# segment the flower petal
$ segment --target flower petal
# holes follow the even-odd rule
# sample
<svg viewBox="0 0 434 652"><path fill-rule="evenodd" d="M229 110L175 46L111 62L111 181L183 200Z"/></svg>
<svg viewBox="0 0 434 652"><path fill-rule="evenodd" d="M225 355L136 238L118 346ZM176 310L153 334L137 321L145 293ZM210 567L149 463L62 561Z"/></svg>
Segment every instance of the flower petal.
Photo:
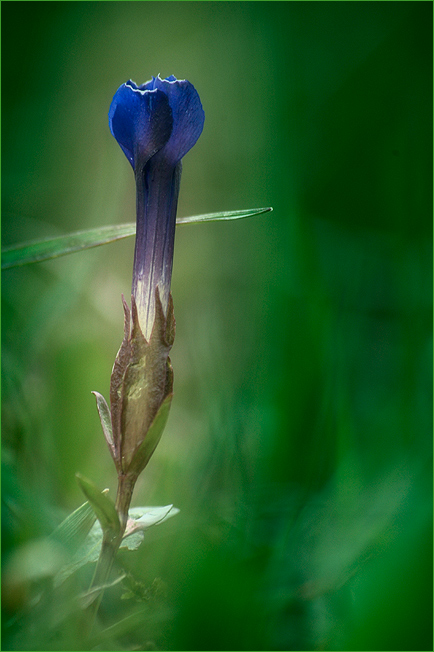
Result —
<svg viewBox="0 0 434 652"><path fill-rule="evenodd" d="M109 124L111 132L118 142L134 169L139 166L143 168L147 161L166 144L170 137L173 125L172 112L167 94L158 89L141 89L133 82L129 81L120 86L113 98L109 112Z"/></svg>
<svg viewBox="0 0 434 652"><path fill-rule="evenodd" d="M173 165L179 162L183 157L194 145L202 132L205 117L199 96L193 85L186 80L178 80L172 75L165 79L161 79L159 75L138 88L142 90L161 90L167 95L173 116L173 126L171 136L160 155Z"/></svg>

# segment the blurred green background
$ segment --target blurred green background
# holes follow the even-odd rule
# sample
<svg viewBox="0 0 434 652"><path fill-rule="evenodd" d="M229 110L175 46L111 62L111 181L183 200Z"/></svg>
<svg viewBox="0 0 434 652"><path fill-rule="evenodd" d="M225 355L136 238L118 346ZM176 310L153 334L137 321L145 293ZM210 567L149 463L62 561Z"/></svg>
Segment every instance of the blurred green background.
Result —
<svg viewBox="0 0 434 652"><path fill-rule="evenodd" d="M177 505L181 514L150 532L139 551L120 555L120 566L130 570L136 582L135 598L120 601L121 586L106 593L101 611L101 628L136 614L95 649L240 650L432 650L432 308L432 2L2 2L2 223L3 245L136 219L134 180L130 166L108 129L107 114L113 93L127 78L142 83L158 73L190 79L200 94L206 115L204 134L184 160L179 216L273 205L274 213L238 222L178 227L172 283L178 331L171 357L175 372L175 395L167 429L135 492L134 505ZM64 616L58 595L42 613L32 600L39 589L20 557L84 500L74 477L77 471L115 492L115 471L101 433L92 390L108 395L110 372L122 335L121 293L130 293L134 242L130 239L60 259L5 271L2 277L3 323L3 553L7 590L3 592L3 649L82 650L80 620Z"/></svg>

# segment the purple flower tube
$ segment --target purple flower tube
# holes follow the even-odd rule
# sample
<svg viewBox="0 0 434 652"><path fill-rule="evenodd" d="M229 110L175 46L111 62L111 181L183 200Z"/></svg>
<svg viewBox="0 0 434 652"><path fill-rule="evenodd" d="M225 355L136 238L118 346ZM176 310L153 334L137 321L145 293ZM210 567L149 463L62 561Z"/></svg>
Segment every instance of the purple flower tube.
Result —
<svg viewBox="0 0 434 652"><path fill-rule="evenodd" d="M137 307L140 326L146 339L150 339L155 317L155 291L157 287L165 316L168 309L172 269L177 205L181 172L181 159L194 145L202 132L204 121L204 114L198 94L190 82L171 76L164 80L158 76L140 86L131 81L121 85L114 97L109 110L109 128L133 167L136 183L136 238L132 288Z"/></svg>

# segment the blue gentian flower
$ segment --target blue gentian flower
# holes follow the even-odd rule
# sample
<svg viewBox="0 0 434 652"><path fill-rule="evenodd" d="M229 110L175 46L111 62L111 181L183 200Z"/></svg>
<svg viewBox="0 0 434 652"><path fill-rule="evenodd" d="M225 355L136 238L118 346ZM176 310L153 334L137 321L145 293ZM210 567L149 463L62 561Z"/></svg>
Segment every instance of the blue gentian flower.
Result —
<svg viewBox="0 0 434 652"><path fill-rule="evenodd" d="M102 395L94 392L103 432L118 473L118 488L115 507L118 523L117 528L109 502L91 501L103 528L101 551L92 586L100 589L107 581L115 555L121 543L128 521L129 508L137 479L146 466L159 442L167 420L173 395L173 372L169 356L175 334L175 323L170 292L177 205L182 158L196 142L203 130L204 114L198 94L189 82L171 76L164 80L158 76L140 87L131 81L121 85L115 94L109 110L110 129L134 170L137 190L137 220L131 310L124 298L124 337L113 366L110 384L110 408ZM97 610L100 600L94 602Z"/></svg>
<svg viewBox="0 0 434 652"><path fill-rule="evenodd" d="M196 142L203 130L204 114L198 94L187 80L178 80L173 76L163 79L158 76L140 86L131 81L121 85L115 94L109 110L109 128L135 171L137 223L133 275L131 312L124 299L125 322L124 337L113 367L110 386L110 411L102 395L96 394L103 430L119 474L119 481L125 489L119 489L118 496L124 496L131 492L137 478L149 460L161 436L173 396L173 373L169 356L175 333L173 306L170 293L177 206L182 158ZM124 521L127 511L121 509Z"/></svg>
<svg viewBox="0 0 434 652"><path fill-rule="evenodd" d="M176 215L182 158L194 145L202 132L204 121L204 114L198 94L190 82L176 79L173 75L163 80L158 76L140 86L131 81L121 85L114 96L109 111L109 123L110 129L133 168L135 174L137 219L132 291L137 307L140 326L145 338L149 341L156 314L156 292L157 288L165 316L168 310L173 257Z"/></svg>

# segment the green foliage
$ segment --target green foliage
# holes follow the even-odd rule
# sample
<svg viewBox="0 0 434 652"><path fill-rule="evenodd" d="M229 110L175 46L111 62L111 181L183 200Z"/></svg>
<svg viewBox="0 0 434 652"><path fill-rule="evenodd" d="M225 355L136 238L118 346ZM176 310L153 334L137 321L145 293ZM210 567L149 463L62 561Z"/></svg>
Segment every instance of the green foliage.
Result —
<svg viewBox="0 0 434 652"><path fill-rule="evenodd" d="M115 537L120 531L120 525L118 515L113 502L108 496L106 492L102 492L88 479L81 474L77 472L76 477L80 487L88 500L94 511L103 531L110 530Z"/></svg>
<svg viewBox="0 0 434 652"><path fill-rule="evenodd" d="M75 551L84 541L95 522L97 517L90 503L87 501L79 507L64 519L54 531L51 538L59 542L70 549Z"/></svg>
<svg viewBox="0 0 434 652"><path fill-rule="evenodd" d="M135 223L122 225L106 226L73 233L62 236L6 247L2 249L1 258L1 268L4 269L47 260L61 256L110 243L135 235L136 228ZM204 222L234 220L263 214L272 210L271 208L256 209L220 212L190 217L177 218L177 224L188 224Z"/></svg>
<svg viewBox="0 0 434 652"><path fill-rule="evenodd" d="M120 547L121 550L137 550L144 540L144 534L147 529L157 524L163 523L169 518L179 513L179 510L171 505L163 507L136 507L129 511L129 522ZM85 538L82 543L74 552L73 557L59 569L56 569L55 585L59 585L74 573L87 564L97 562L100 553L103 536L103 529L98 521L89 529ZM68 519L74 516L75 512Z"/></svg>
<svg viewBox="0 0 434 652"><path fill-rule="evenodd" d="M133 238L71 256L5 270L2 281L3 365L2 465L3 647L10 650L143 649L182 650L432 650L432 2L74 2L7 3L2 3L2 120L2 226L4 246L134 221L134 178L107 126L107 111L115 89L130 77L140 84L158 72L192 80L207 112L203 135L183 162L179 215L194 215L244 206L274 206L272 216L177 229L172 289L178 331L171 355L174 372L174 394L165 433L137 485L133 505L178 505L180 516L148 530L136 551L121 549L109 582L124 578L105 592L91 646L83 641L83 616L76 598L89 589L94 564L85 564L53 590L52 574L65 557L48 555L46 542L57 525L84 500L74 477L77 471L114 492L117 477L101 431L92 389L108 397L111 368L122 338L122 294L129 297L133 262Z"/></svg>

